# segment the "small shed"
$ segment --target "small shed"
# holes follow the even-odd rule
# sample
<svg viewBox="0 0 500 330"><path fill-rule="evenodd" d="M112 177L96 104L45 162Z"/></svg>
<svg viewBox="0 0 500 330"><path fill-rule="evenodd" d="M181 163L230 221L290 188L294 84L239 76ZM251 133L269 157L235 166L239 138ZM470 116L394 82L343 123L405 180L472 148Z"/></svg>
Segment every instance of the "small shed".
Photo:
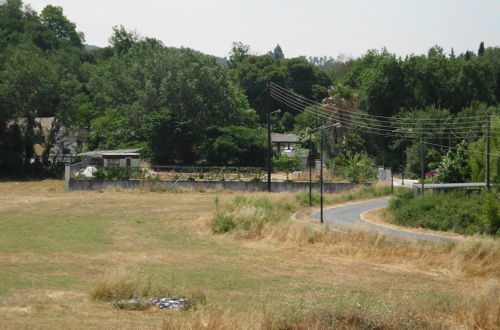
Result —
<svg viewBox="0 0 500 330"><path fill-rule="evenodd" d="M89 164L94 165L108 167L130 167L135 168L140 167L140 149L125 149L121 150L107 150L93 151L77 154L77 156L83 157L89 161Z"/></svg>
<svg viewBox="0 0 500 330"><path fill-rule="evenodd" d="M274 146L274 150L277 155L282 155L282 154L290 156L294 156L294 150L300 142L299 136L295 134L289 134L271 133L271 140Z"/></svg>

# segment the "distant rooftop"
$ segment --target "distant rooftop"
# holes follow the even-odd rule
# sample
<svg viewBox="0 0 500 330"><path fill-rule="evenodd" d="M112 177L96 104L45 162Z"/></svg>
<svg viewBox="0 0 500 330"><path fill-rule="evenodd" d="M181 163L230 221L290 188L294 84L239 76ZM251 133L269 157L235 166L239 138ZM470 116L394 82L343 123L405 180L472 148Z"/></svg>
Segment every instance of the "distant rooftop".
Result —
<svg viewBox="0 0 500 330"><path fill-rule="evenodd" d="M105 150L93 151L82 153L77 154L77 156L80 156L92 158L101 158L104 156L138 156L141 149L141 148L137 149L133 149L111 150Z"/></svg>
<svg viewBox="0 0 500 330"><path fill-rule="evenodd" d="M277 143L298 143L299 141L299 136L295 134L287 134L273 133L272 132L271 137L272 142Z"/></svg>

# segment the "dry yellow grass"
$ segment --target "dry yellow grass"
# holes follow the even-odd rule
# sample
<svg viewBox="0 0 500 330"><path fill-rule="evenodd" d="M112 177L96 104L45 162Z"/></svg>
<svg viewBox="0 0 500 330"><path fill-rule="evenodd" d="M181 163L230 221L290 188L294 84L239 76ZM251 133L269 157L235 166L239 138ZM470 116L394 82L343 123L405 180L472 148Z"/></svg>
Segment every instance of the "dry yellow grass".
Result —
<svg viewBox="0 0 500 330"><path fill-rule="evenodd" d="M283 222L262 228L260 235L249 236L244 233L212 235L208 223L215 210L214 200L217 195L223 203L239 195L268 197L265 193L247 194L223 192L211 193L192 192L176 193L137 191L65 192L60 181L0 182L0 327L12 329L27 328L107 328L224 329L268 329L286 326L299 329L325 328L329 320L345 328L357 328L379 322L385 328L394 328L407 321L411 325L447 328L494 329L498 323L499 307L498 241L475 237L456 246L409 244L393 244L383 237L373 237L357 230L344 235L298 223ZM167 312L152 308L145 311L119 311L110 303L91 300L91 293L105 283L108 288L132 275L134 292L151 284L153 292L170 291L188 293L200 290L207 294L208 304L193 312ZM295 197L289 194L275 194L269 198L293 204ZM260 210L247 207L237 211L247 217Z"/></svg>

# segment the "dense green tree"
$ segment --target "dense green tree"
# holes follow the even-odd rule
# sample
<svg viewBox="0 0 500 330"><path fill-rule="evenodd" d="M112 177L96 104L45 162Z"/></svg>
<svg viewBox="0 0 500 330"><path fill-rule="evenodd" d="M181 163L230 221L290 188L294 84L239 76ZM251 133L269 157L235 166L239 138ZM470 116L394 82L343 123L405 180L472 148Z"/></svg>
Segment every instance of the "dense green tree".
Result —
<svg viewBox="0 0 500 330"><path fill-rule="evenodd" d="M282 108L282 113L291 112L295 115L296 111L274 100L269 100L266 92L267 82L272 82L284 87L308 98L319 101L327 95L327 88L331 82L327 74L310 63L303 57L278 60L268 55L263 55L259 56L247 54L241 57L239 61L231 61L231 72L234 78L244 89L250 103L251 107L255 109L259 115L261 123L265 123L268 110Z"/></svg>
<svg viewBox="0 0 500 330"><path fill-rule="evenodd" d="M171 157L153 155L155 160L164 162L190 163L203 157L204 153L201 147L206 141L208 128L241 125L255 128L255 114L250 108L244 94L230 81L227 71L215 62L214 58L189 49L181 49L167 48L155 39L145 39L134 44L128 51L117 56L97 67L89 82L89 87L95 103L101 109L112 108L115 116L120 117L118 139L106 139L106 127L100 130L94 127L94 147L119 147L134 142L149 141L152 152L158 151L154 144L161 140L151 132L156 132L154 127L161 127L178 132L179 136L174 135L166 142L179 140L184 132L186 139L181 143L182 150L173 153ZM155 115L156 111L167 117L162 121ZM148 124L152 118L159 124L155 126ZM160 109L169 109L168 114Z"/></svg>
<svg viewBox="0 0 500 330"><path fill-rule="evenodd" d="M467 150L468 146L463 140L456 148L447 152L438 165L438 173L436 178L438 182L445 183L455 183L468 182L471 176L470 173L470 168L467 162Z"/></svg>
<svg viewBox="0 0 500 330"><path fill-rule="evenodd" d="M139 37L137 33L130 31L126 30L122 25L118 26L113 26L113 33L109 40L109 41L117 55L121 55L125 53L135 44L139 41Z"/></svg>
<svg viewBox="0 0 500 330"><path fill-rule="evenodd" d="M83 44L84 38L83 33L77 32L75 24L71 22L63 15L63 8L50 5L47 5L42 11L40 18L42 23L55 33L56 37L60 40L65 40L70 41L71 45L79 48L83 48Z"/></svg>
<svg viewBox="0 0 500 330"><path fill-rule="evenodd" d="M478 49L478 56L483 56L485 51L484 42L481 42Z"/></svg>
<svg viewBox="0 0 500 330"><path fill-rule="evenodd" d="M194 149L193 141L196 135L194 123L188 118L182 119L178 117L171 111L165 108L163 108L156 112L152 112L147 118L145 124L145 134L150 153L149 155L153 162L161 164L193 163L197 157L196 151Z"/></svg>
<svg viewBox="0 0 500 330"><path fill-rule="evenodd" d="M207 152L207 161L211 164L221 165L252 166L265 166L267 141L266 137L265 130L261 129L253 129L241 126L228 126L217 129L218 135L208 147Z"/></svg>
<svg viewBox="0 0 500 330"><path fill-rule="evenodd" d="M280 45L278 43L277 45L272 52L268 53L275 59L280 60L285 58L284 54Z"/></svg>
<svg viewBox="0 0 500 330"><path fill-rule="evenodd" d="M233 42L229 60L228 63L229 67L235 68L233 67L235 67L242 62L245 57L249 55L250 50L250 46L242 43L243 42Z"/></svg>

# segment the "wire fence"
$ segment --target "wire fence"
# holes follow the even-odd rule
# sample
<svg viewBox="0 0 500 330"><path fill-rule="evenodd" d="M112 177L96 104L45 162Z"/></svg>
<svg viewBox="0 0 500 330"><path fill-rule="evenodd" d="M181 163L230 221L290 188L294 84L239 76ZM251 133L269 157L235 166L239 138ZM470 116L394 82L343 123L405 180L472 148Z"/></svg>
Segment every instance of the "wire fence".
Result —
<svg viewBox="0 0 500 330"><path fill-rule="evenodd" d="M265 178L266 170L258 167L243 167L187 166L176 166L152 165L137 167L127 167L105 166L101 163L90 160L83 161L70 165L71 178L75 179L100 180L106 179L111 180L145 180L176 181L180 180L189 181L261 181Z"/></svg>

